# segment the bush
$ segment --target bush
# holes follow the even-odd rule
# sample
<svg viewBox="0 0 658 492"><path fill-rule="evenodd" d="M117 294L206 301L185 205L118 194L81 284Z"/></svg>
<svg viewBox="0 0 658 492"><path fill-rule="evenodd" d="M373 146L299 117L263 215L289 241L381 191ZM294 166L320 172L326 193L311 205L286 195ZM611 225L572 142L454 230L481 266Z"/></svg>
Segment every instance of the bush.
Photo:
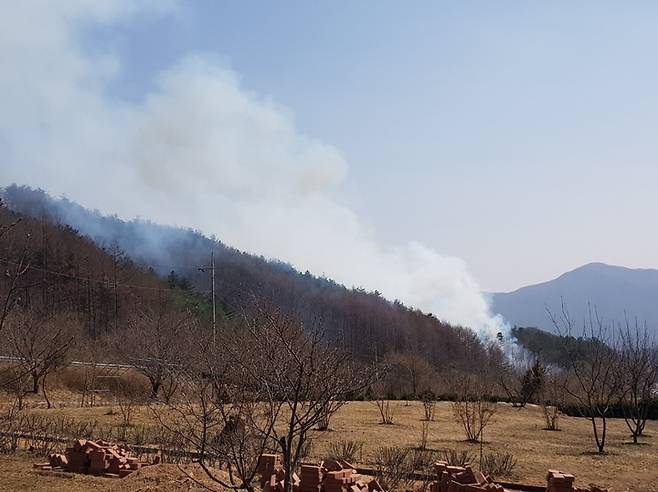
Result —
<svg viewBox="0 0 658 492"><path fill-rule="evenodd" d="M344 460L351 463L356 462L360 462L362 459L363 441L349 440L341 440L341 441L330 443L329 448L329 458L336 460Z"/></svg>
<svg viewBox="0 0 658 492"><path fill-rule="evenodd" d="M435 396L432 392L428 390L421 393L420 398L422 402L424 410L424 416L426 421L433 421L435 412L436 403Z"/></svg>
<svg viewBox="0 0 658 492"><path fill-rule="evenodd" d="M405 489L409 487L413 481L409 479L409 474L414 471L413 466L412 454L409 449L398 447L380 447L375 450L375 463L377 476L385 490L395 490L401 488Z"/></svg>
<svg viewBox="0 0 658 492"><path fill-rule="evenodd" d="M327 409L329 408L325 409L320 417L316 430L321 431L327 431L329 430L330 420L332 413Z"/></svg>
<svg viewBox="0 0 658 492"><path fill-rule="evenodd" d="M546 425L544 430L556 431L560 430L559 424L559 420L561 413L559 408L556 404L552 406L545 403L541 404L545 420Z"/></svg>
<svg viewBox="0 0 658 492"><path fill-rule="evenodd" d="M475 454L467 450L445 449L442 452L442 459L452 466L465 466L473 463L475 458Z"/></svg>
<svg viewBox="0 0 658 492"><path fill-rule="evenodd" d="M391 404L390 400L381 399L377 399L375 402L379 410L382 424L391 425L394 423L394 408Z"/></svg>
<svg viewBox="0 0 658 492"><path fill-rule="evenodd" d="M452 404L455 420L461 424L464 430L467 442L478 442L481 438L483 432L495 414L497 407L495 403L480 399L472 401L467 398L461 401L457 401Z"/></svg>
<svg viewBox="0 0 658 492"><path fill-rule="evenodd" d="M433 465L437 460L437 451L428 449L421 449L415 448L411 450L411 460L412 470L429 474L433 474Z"/></svg>
<svg viewBox="0 0 658 492"><path fill-rule="evenodd" d="M495 452L493 453L485 454L482 459L481 471L486 474L491 476L492 478L509 477L511 476L516 465L516 460L513 454L507 453L501 453Z"/></svg>

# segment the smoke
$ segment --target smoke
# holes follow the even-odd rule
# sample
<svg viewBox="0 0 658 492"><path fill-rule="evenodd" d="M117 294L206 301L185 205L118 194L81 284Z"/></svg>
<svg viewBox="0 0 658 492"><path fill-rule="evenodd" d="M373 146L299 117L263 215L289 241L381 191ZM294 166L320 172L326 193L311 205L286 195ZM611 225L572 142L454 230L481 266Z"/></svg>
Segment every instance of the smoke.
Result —
<svg viewBox="0 0 658 492"><path fill-rule="evenodd" d="M296 268L326 275L349 286L359 286L435 314L438 318L492 335L504 328L502 318L490 315L488 303L461 259L441 255L414 241L390 247L377 244L368 225L335 198L336 191L348 172L348 164L337 148L299 132L289 110L266 97L249 92L235 72L209 55L190 54L157 75L148 93L135 103L110 96L108 88L121 73L121 60L115 55L89 53L83 47L83 34L93 26L118 24L140 15L169 15L176 5L137 3L125 0L58 2L17 2L4 11L0 23L0 56L3 60L0 82L0 147L2 184L23 183L66 195L84 205L127 218L139 216L161 222L197 228L234 247L291 262Z"/></svg>

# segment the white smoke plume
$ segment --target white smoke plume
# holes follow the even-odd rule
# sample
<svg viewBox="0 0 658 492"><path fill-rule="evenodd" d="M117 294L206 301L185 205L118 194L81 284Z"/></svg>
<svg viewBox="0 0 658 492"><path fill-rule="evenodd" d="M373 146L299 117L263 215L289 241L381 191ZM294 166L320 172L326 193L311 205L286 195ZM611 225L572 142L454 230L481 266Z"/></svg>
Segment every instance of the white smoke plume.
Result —
<svg viewBox="0 0 658 492"><path fill-rule="evenodd" d="M368 226L334 197L349 168L339 149L303 134L296 128L290 111L267 98L248 92L235 72L206 54L191 54L158 75L151 91L135 103L108 96L108 87L121 71L121 60L115 56L89 54L84 48L81 34L97 25L120 23L134 15L169 15L175 5L124 0L45 2L23 0L5 8L0 19L0 163L0 185L15 183L39 186L54 194L62 194L85 205L126 218L138 216L160 222L197 228L237 248L290 262L299 269L327 275L344 284L379 291L388 298L400 300L454 324L472 327L483 334L493 335L504 328L503 320L490 314L488 304L461 259L443 256L414 241L388 248L376 243Z"/></svg>

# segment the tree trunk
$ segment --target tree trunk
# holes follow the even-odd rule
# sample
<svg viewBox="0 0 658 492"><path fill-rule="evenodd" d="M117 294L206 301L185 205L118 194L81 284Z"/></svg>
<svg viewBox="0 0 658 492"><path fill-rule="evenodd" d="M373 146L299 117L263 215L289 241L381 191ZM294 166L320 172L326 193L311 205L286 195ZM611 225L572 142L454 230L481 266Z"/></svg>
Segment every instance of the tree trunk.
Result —
<svg viewBox="0 0 658 492"><path fill-rule="evenodd" d="M152 378L151 381L151 393L150 398L151 400L155 400L157 399L161 384L161 379L162 378L158 377L156 378Z"/></svg>
<svg viewBox="0 0 658 492"><path fill-rule="evenodd" d="M51 407L51 403L48 396L46 388L46 381L48 373L47 373L43 375L42 384L42 391L47 404L47 408L50 409Z"/></svg>
<svg viewBox="0 0 658 492"><path fill-rule="evenodd" d="M33 382L33 387L32 391L34 394L38 394L39 390L39 374L33 371L31 374Z"/></svg>

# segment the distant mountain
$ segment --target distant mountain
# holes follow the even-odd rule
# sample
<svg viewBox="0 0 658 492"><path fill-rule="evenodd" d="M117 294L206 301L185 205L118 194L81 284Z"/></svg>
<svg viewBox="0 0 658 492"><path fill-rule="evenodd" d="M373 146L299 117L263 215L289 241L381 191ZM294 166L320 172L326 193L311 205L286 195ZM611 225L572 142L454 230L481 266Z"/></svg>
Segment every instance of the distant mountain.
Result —
<svg viewBox="0 0 658 492"><path fill-rule="evenodd" d="M521 288L513 292L505 293L497 293L492 296L494 312L501 314L513 325L538 328L553 332L556 331L549 318L547 308L556 314L560 312L562 298L568 308L572 318L577 321L580 329L585 318L588 303L595 308L603 319L612 322L623 322L626 313L633 323L636 317L642 325L645 321L651 331L658 336L658 269L634 269L600 263L590 263L560 276L554 280Z"/></svg>

